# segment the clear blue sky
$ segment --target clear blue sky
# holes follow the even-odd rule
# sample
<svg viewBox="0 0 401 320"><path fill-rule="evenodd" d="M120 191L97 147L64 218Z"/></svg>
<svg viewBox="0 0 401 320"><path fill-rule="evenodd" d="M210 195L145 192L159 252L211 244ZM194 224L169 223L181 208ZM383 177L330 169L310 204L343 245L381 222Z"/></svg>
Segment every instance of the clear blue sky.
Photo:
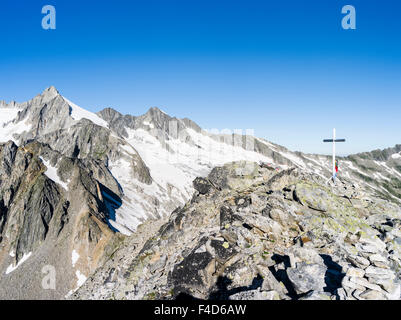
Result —
<svg viewBox="0 0 401 320"><path fill-rule="evenodd" d="M322 143L322 139L330 136L333 125L337 128L338 135L349 140L338 148L340 153L352 153L391 146L401 142L401 1L337 0L270 1L240 0L169 0L117 1L0 0L0 100L25 102L50 85L56 86L62 94L78 104L92 111L98 111L104 107L113 107L121 112L136 115L144 113L150 106L157 106L171 115L191 118L204 128L255 129L255 134L294 150L309 152L330 153L331 147ZM46 4L55 5L57 12L57 30L46 31L41 28L41 7ZM346 4L355 5L357 17L357 30L342 30L341 25L341 7Z"/></svg>

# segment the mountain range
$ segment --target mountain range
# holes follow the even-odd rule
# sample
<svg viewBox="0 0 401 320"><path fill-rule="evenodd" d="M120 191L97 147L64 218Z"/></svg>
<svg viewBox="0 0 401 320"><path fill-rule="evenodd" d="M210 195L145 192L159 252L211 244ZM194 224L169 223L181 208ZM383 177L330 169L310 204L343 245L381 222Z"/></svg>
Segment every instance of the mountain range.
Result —
<svg viewBox="0 0 401 320"><path fill-rule="evenodd" d="M352 202L351 216L362 210L369 211L357 217L368 223L370 229L358 220L359 229L345 233L338 243L363 231L375 238L374 232L387 219L375 220L369 216L388 214L392 225L390 240L398 245L397 221L401 203L401 145L386 149L339 157L340 170L337 185L327 181L331 174L331 156L294 152L264 139L236 132L214 132L203 129L190 119L172 117L156 107L141 116L124 115L109 107L93 114L69 100L51 87L25 103L0 102L0 298L22 299L107 298L177 298L183 295L200 298L257 297L301 298L306 293L315 298L321 297L320 286L314 285L306 291L290 280L305 266L295 252L288 254L289 243L276 236L272 238L278 246L261 247L255 252L233 240L248 230L261 233L260 237L285 229L288 239L303 239L299 219L278 217L281 227L276 226L275 218L268 214L269 222L249 218L251 206L262 201L255 212L262 212L266 205L286 213L303 208L321 213L334 212L338 223L343 217L338 208L346 205L331 194ZM280 248L286 248L266 270L250 273L237 281L228 272L231 267L237 271L247 265L245 257L263 253L271 260ZM288 277L281 279L287 289L286 293L273 285L267 291L251 284L262 274L268 278L268 271L285 262L287 256L294 257L289 265L274 271L276 275L283 269ZM56 287L51 289L42 288L47 265L56 270ZM337 297L354 297L354 291L348 293L347 286L332 284L328 293ZM320 273L329 252L310 254ZM217 290L219 278L214 272L236 284L232 289ZM398 286L384 292L359 285L367 290L375 290L384 298L395 297ZM242 218L227 218L226 210L231 213L247 211ZM199 270L207 270L201 275L192 270L190 264L199 264ZM240 221L240 230L227 231L235 221ZM130 275L118 277L115 270L119 268ZM356 288L361 296L372 297L371 293ZM385 252L370 252L388 257L394 248ZM239 258L226 268L220 269L233 257ZM158 291L154 288L161 279L166 283ZM220 221L214 221L212 210L217 210ZM397 280L397 267L392 265L384 270L393 270ZM316 242L322 241L324 231L319 231ZM160 248L165 245L169 255L161 254ZM359 277L380 286L366 275ZM316 227L317 222L308 218L308 224ZM361 245L370 244L362 235ZM272 200L278 191L280 200ZM327 265L323 273L334 269ZM306 251L302 244L297 252ZM234 202L226 205L230 196ZM357 205L349 199L359 199ZM305 183L318 189L306 188ZM179 264L186 273L182 274Z"/></svg>

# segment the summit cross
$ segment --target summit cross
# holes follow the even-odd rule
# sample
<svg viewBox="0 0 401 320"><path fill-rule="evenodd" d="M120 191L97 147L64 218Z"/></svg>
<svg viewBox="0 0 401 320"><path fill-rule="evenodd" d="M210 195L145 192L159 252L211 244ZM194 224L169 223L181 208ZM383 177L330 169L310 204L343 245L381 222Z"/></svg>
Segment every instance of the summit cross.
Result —
<svg viewBox="0 0 401 320"><path fill-rule="evenodd" d="M333 138L331 139L324 139L323 142L331 142L333 147L332 162L333 160L332 167L332 178L334 183L335 183L336 173L336 142L344 142L347 140L343 139L336 139L336 130L334 127L333 132Z"/></svg>

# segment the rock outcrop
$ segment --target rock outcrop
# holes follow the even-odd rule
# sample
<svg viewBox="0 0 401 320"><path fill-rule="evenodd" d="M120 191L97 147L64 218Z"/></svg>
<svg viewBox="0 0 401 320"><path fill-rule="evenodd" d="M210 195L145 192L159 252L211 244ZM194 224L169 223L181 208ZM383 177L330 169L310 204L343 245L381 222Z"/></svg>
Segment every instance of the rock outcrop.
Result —
<svg viewBox="0 0 401 320"><path fill-rule="evenodd" d="M400 226L401 210L399 206L388 201L365 195L357 187L347 184L327 185L321 177L293 168L286 170L270 170L255 163L236 162L214 168L207 178L198 178L194 180L195 193L192 199L183 206L174 211L169 219L152 238L147 241L137 255L125 263L125 267L110 262L97 270L90 280L72 296L76 299L312 299L334 300L339 299L400 299L400 241ZM113 269L113 281L108 276Z"/></svg>
<svg viewBox="0 0 401 320"><path fill-rule="evenodd" d="M0 297L11 299L41 299L45 298L58 299L63 298L68 292L78 286L79 278L88 276L102 263L108 249L118 238L108 225L109 213L97 190L96 185L110 181L114 181L114 189L118 189L114 180L105 178L97 181L82 161L65 157L47 146L34 141L19 148L11 141L0 146L0 201L1 205L0 224L0 270L3 274L0 278ZM42 287L43 269L46 265L56 269L56 279L57 287L53 290L46 290ZM76 262L72 261L74 254L78 257ZM109 188L113 189L113 184L108 184Z"/></svg>

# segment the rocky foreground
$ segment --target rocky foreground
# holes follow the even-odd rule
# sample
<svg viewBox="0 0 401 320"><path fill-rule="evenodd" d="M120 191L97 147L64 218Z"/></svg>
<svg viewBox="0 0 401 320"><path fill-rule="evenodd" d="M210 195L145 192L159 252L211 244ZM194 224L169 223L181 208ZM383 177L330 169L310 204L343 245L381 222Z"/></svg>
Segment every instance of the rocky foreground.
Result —
<svg viewBox="0 0 401 320"><path fill-rule="evenodd" d="M399 206L387 200L376 198L357 186L338 181L336 186L326 184L322 177L294 168L284 170L247 162L234 162L213 169L207 178L197 178L194 182L195 194L185 206L174 211L167 222L149 239L142 245L135 235L125 239L106 263L94 273L79 290L70 297L76 299L263 299L270 300L311 299L340 300L400 299L401 233L401 210ZM148 221L137 230L146 235L155 225L153 221Z"/></svg>

